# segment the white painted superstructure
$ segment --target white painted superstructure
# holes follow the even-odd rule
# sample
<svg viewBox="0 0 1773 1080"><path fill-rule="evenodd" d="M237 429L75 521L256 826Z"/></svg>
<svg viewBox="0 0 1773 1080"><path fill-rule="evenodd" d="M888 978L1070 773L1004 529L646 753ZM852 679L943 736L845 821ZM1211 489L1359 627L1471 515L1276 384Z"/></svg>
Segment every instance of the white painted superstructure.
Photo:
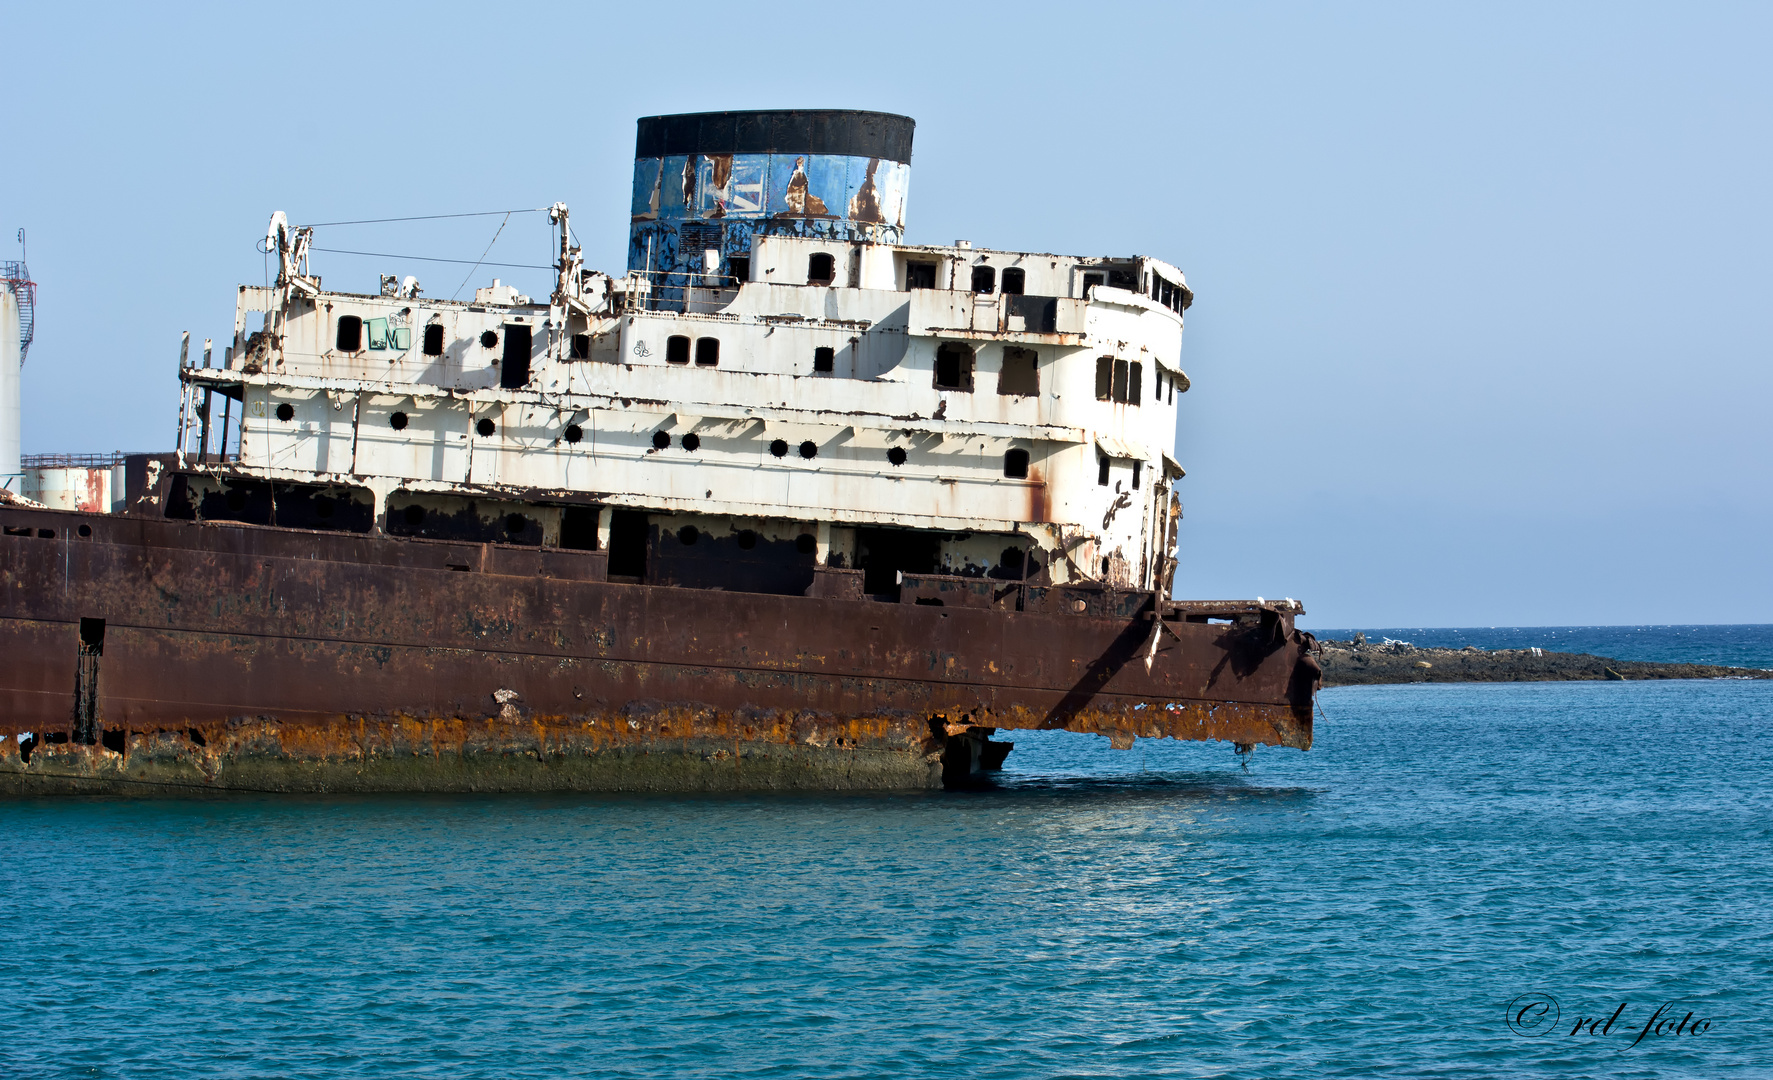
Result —
<svg viewBox="0 0 1773 1080"><path fill-rule="evenodd" d="M759 235L744 280L662 289L644 272L617 278L583 269L558 206L561 239L556 294L540 303L495 282L469 302L434 301L388 279L381 296L327 292L307 269L308 234L275 217L269 240L282 265L276 286L240 288L234 345L219 368L184 367L187 463L196 497L243 476L329 490L390 532L468 505L485 521L517 514L540 544L590 545L562 539L568 507L596 508L596 547L606 546L615 512L642 510L656 529L814 537L819 566L854 567L866 561L857 530L883 527L939 534L939 571L1168 589L1174 544L1177 396L1189 387L1180 363L1183 311L1191 300L1180 270L1152 257L1108 258ZM239 401L238 458L206 464L190 454L204 399Z"/></svg>

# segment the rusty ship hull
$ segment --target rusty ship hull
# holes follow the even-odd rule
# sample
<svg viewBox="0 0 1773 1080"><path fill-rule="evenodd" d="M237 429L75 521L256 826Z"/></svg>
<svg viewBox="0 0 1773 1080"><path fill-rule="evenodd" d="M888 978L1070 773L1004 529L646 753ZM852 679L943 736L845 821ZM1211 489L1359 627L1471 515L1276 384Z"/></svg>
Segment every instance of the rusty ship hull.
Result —
<svg viewBox="0 0 1773 1080"><path fill-rule="evenodd" d="M864 597L858 572L820 569L806 595L793 597L608 581L607 554L44 510L0 506L0 793L707 790L928 788L963 783L1000 764L1009 745L989 738L997 729L1061 729L1105 735L1124 748L1139 736L1309 747L1318 670L1310 635L1293 628L1296 605L1172 602L1150 592L907 576L897 604Z"/></svg>

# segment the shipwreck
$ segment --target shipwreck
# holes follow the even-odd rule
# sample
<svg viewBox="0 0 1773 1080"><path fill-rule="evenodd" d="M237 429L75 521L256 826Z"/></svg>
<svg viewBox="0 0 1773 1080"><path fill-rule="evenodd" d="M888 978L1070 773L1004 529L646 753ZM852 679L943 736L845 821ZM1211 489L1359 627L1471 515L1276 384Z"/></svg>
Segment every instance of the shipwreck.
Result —
<svg viewBox="0 0 1773 1080"><path fill-rule="evenodd" d="M429 298L415 279L384 275L376 292L330 292L312 268L314 231L275 214L265 241L278 269L272 286L240 286L232 345L180 358L176 450L130 458L114 505L86 511L0 503L0 793L923 788L970 783L1005 760L1000 729L1062 729L1108 736L1118 748L1151 736L1309 748L1319 669L1293 600L1172 600L1182 467L1171 456L1183 394L1182 325L1193 296L1178 268L1154 257L1091 257L903 243L913 121L855 110L660 115L639 121L626 271L587 269L559 204L552 295L532 298L497 280L460 302Z"/></svg>

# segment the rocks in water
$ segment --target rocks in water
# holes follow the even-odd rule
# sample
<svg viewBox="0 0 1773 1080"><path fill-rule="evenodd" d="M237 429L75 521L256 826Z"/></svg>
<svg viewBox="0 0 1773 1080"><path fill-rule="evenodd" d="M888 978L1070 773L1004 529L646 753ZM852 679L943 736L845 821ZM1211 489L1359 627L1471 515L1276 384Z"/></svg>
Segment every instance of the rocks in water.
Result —
<svg viewBox="0 0 1773 1080"><path fill-rule="evenodd" d="M1773 671L1694 664L1667 664L1616 660L1584 654L1557 653L1539 648L1486 650L1471 645L1460 649L1419 648L1407 642L1388 639L1375 646L1367 643L1361 633L1352 641L1319 641L1324 686L1424 682L1624 680L1734 677L1764 679L1773 678Z"/></svg>

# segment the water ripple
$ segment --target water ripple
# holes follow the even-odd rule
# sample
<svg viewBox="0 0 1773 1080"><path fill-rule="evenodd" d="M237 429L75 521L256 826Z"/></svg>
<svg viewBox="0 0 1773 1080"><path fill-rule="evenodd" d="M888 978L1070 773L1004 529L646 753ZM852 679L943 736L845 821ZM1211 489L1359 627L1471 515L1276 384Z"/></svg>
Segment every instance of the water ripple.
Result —
<svg viewBox="0 0 1773 1080"><path fill-rule="evenodd" d="M1142 742L1125 752L1088 737L1022 731L1002 779L986 791L887 796L258 798L219 802L42 801L0 804L9 948L0 952L0 1074L22 1076L818 1077L1764 1076L1773 960L1767 683L1350 687L1324 694L1331 715L1310 754L1262 749L1246 772L1226 746ZM1508 1001L1535 989L1555 994L1569 1023L1626 1004L1634 1028L1663 1000L1714 1019L1704 1035L1673 1037L1516 1036L1503 1021Z"/></svg>

